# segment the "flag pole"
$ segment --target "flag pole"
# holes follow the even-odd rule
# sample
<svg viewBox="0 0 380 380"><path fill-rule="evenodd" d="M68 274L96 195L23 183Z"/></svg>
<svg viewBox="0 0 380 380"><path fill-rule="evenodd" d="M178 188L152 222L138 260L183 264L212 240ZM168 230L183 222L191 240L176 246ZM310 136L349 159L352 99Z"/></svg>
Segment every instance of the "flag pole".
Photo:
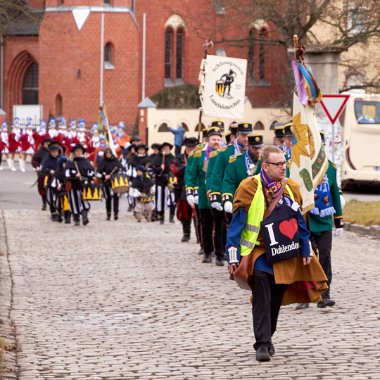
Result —
<svg viewBox="0 0 380 380"><path fill-rule="evenodd" d="M204 48L204 55L203 59L206 60L207 58L208 53L208 49L212 48L213 47L213 43L210 38L205 41ZM200 144L201 140L200 142L201 129L203 112L203 108L201 106L199 114L198 127L198 141ZM203 75L205 75L205 72L204 67L202 67Z"/></svg>
<svg viewBox="0 0 380 380"><path fill-rule="evenodd" d="M103 93L104 73L104 12L102 12L101 17L101 38L100 45L101 43L100 50L100 55L101 53L100 62L100 106L103 107L104 100L103 97Z"/></svg>

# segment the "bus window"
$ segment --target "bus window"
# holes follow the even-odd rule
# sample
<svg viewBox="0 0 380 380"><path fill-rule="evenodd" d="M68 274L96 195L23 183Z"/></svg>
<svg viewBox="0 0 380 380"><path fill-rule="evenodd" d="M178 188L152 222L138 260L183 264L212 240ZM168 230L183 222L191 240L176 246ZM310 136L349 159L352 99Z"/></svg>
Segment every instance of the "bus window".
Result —
<svg viewBox="0 0 380 380"><path fill-rule="evenodd" d="M358 99L359 100L355 100L355 106L354 104L355 114L356 118L359 124L380 124L380 102L372 101L366 101Z"/></svg>

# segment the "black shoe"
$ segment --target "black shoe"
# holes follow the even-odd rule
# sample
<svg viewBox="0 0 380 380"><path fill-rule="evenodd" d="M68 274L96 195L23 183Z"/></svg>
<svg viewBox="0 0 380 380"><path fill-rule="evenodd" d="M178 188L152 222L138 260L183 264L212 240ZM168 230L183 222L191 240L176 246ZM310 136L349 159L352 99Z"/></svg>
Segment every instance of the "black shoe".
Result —
<svg viewBox="0 0 380 380"><path fill-rule="evenodd" d="M58 215L58 222L61 223L63 222L63 219L61 215Z"/></svg>
<svg viewBox="0 0 380 380"><path fill-rule="evenodd" d="M212 255L210 254L204 254L204 256L202 262L203 263L212 263Z"/></svg>
<svg viewBox="0 0 380 380"><path fill-rule="evenodd" d="M45 204L43 204L41 209L42 211L46 211L47 209L47 205Z"/></svg>
<svg viewBox="0 0 380 380"><path fill-rule="evenodd" d="M335 305L335 301L331 299L323 299L317 303L317 307L320 308L333 307Z"/></svg>
<svg viewBox="0 0 380 380"><path fill-rule="evenodd" d="M256 352L256 360L261 362L265 362L270 361L270 355L267 347L265 346L259 346Z"/></svg>
<svg viewBox="0 0 380 380"><path fill-rule="evenodd" d="M52 214L51 216L51 220L54 222L58 222L59 218L59 215L57 214Z"/></svg>
<svg viewBox="0 0 380 380"><path fill-rule="evenodd" d="M175 223L174 220L174 218L172 217L169 218L169 223Z"/></svg>
<svg viewBox="0 0 380 380"><path fill-rule="evenodd" d="M107 212L107 215L106 220L109 221L111 220L111 213L109 212Z"/></svg>
<svg viewBox="0 0 380 380"><path fill-rule="evenodd" d="M84 226L88 224L89 223L88 216L88 212L87 210L83 210L82 213L82 223Z"/></svg>
<svg viewBox="0 0 380 380"><path fill-rule="evenodd" d="M216 261L216 265L219 266L224 266L224 259L221 257L217 257Z"/></svg>
<svg viewBox="0 0 380 380"><path fill-rule="evenodd" d="M114 215L114 219L115 221L118 220L118 213L115 213Z"/></svg>
<svg viewBox="0 0 380 380"><path fill-rule="evenodd" d="M307 303L300 303L296 306L295 310L301 310L309 308L309 304Z"/></svg>
<svg viewBox="0 0 380 380"><path fill-rule="evenodd" d="M80 221L79 220L75 220L74 222L74 226L80 226Z"/></svg>
<svg viewBox="0 0 380 380"><path fill-rule="evenodd" d="M181 240L181 242L188 242L190 239L190 235L188 234L184 234Z"/></svg>
<svg viewBox="0 0 380 380"><path fill-rule="evenodd" d="M65 222L64 220L65 224L70 224L71 223L71 219L69 218L65 218Z"/></svg>
<svg viewBox="0 0 380 380"><path fill-rule="evenodd" d="M270 347L268 351L270 356L273 357L275 354L275 349L273 344L271 341Z"/></svg>

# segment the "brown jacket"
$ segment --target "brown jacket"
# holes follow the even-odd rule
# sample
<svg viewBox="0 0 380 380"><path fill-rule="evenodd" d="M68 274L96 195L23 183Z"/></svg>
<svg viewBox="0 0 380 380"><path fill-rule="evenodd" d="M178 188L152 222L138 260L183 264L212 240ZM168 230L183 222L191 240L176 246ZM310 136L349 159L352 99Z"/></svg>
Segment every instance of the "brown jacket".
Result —
<svg viewBox="0 0 380 380"><path fill-rule="evenodd" d="M301 257L294 258L277 262L273 266L273 270L276 284L288 284L289 286L283 298L282 304L285 305L295 303L318 302L321 298L321 293L328 289L326 276L321 266L317 257L313 255L311 263L305 267ZM252 201L257 189L257 181L253 176L242 181L235 194L234 203L234 211L242 208L248 212ZM253 269L255 261L258 257L265 253L265 248L261 233L259 233L258 240L261 246L255 246L252 251ZM302 206L302 199L299 186L294 180L288 179L288 184L294 195L295 201ZM286 188L284 194L290 196ZM270 196L266 193L268 200Z"/></svg>

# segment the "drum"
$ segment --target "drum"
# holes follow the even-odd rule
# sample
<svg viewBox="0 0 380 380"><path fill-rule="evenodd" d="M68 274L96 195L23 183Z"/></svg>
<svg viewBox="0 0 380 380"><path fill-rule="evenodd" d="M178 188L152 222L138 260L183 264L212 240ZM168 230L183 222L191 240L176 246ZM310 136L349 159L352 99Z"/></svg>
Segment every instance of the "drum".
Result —
<svg viewBox="0 0 380 380"><path fill-rule="evenodd" d="M90 183L86 184L84 184L83 193L83 199L89 201L101 201L102 199L102 192L101 190L102 186L98 184Z"/></svg>
<svg viewBox="0 0 380 380"><path fill-rule="evenodd" d="M112 189L114 193L120 194L125 193L129 191L129 183L126 174L122 173L115 173L112 177L111 179Z"/></svg>

